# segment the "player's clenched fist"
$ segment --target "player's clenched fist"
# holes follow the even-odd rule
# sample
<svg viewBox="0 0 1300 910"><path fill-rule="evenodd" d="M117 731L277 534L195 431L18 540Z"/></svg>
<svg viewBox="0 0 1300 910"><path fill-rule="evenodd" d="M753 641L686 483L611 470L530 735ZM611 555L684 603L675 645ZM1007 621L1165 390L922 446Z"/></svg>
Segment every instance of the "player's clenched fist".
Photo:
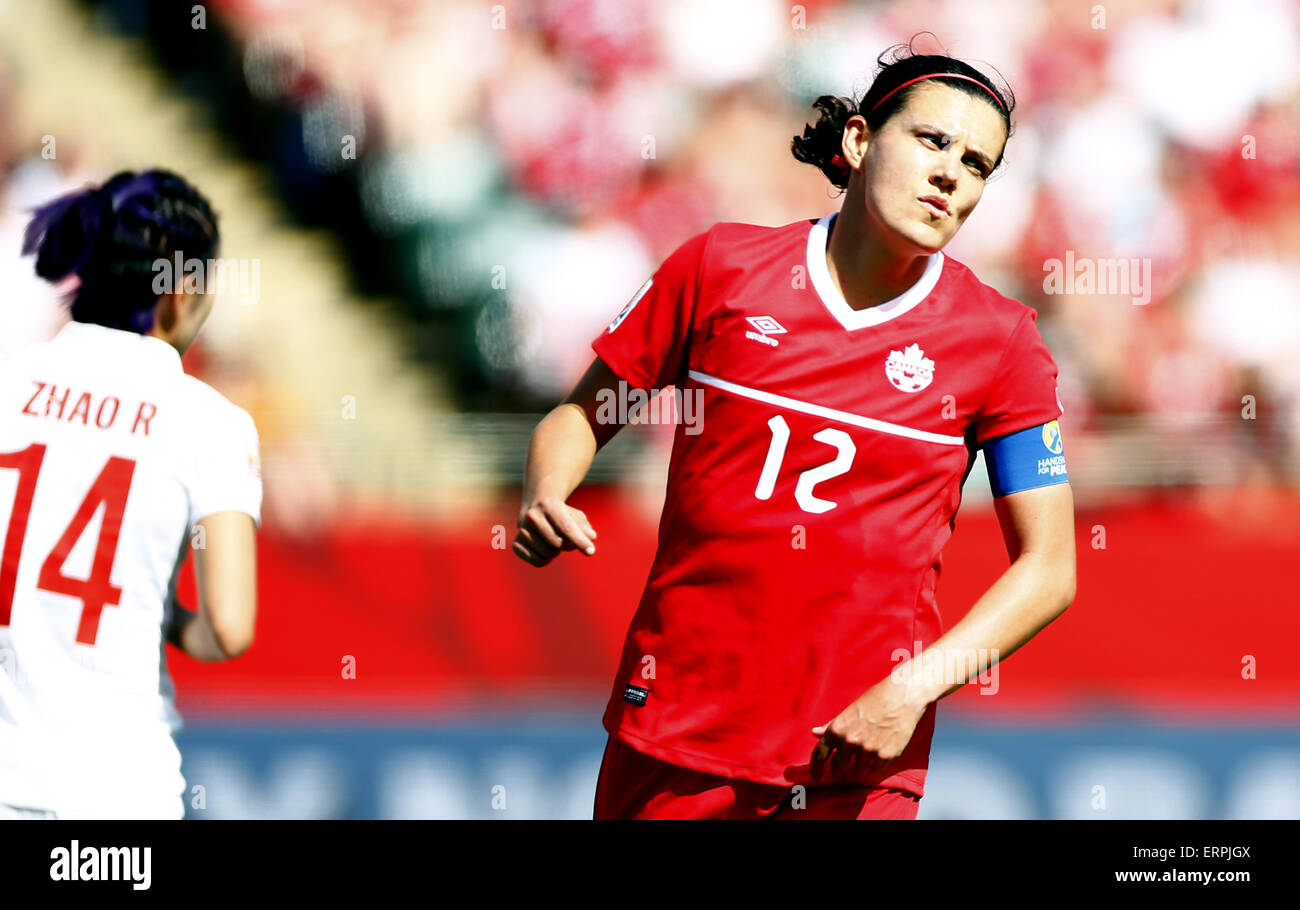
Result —
<svg viewBox="0 0 1300 910"><path fill-rule="evenodd" d="M907 687L899 684L891 678L886 678L857 699L828 724L812 728L812 734L821 738L813 750L810 771L814 778L821 778L827 767L833 777L851 779L882 769L902 754L927 706Z"/></svg>
<svg viewBox="0 0 1300 910"><path fill-rule="evenodd" d="M580 510L566 504L558 498L542 497L530 504L526 503L519 516L519 527L512 549L521 559L537 567L546 566L560 551L578 549L589 556L595 553L594 541L597 535L586 515Z"/></svg>

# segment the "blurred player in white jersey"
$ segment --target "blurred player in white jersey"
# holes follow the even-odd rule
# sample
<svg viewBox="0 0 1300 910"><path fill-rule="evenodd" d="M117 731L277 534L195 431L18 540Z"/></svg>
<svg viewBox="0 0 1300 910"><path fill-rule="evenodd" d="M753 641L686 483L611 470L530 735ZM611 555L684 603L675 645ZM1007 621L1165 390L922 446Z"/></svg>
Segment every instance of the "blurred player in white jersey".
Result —
<svg viewBox="0 0 1300 910"><path fill-rule="evenodd" d="M55 283L76 275L68 323L52 341L21 350L0 362L0 758L0 818L181 818L185 785L173 732L179 727L163 647L167 640L199 661L235 658L251 645L256 608L255 535L260 518L261 490L256 427L247 413L183 370L181 358L211 311L214 300L160 265L208 261L218 253L218 222L208 202L181 177L158 170L119 173L103 185L61 197L34 212L23 251L36 254L36 274ZM175 580L190 549L194 552L199 604L195 612L176 603Z"/></svg>

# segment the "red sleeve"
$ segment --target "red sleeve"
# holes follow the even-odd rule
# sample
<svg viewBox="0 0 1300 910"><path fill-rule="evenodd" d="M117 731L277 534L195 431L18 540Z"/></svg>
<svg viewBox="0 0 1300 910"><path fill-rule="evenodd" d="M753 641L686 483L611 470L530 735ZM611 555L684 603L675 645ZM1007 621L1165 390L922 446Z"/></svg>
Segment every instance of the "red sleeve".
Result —
<svg viewBox="0 0 1300 910"><path fill-rule="evenodd" d="M637 388L657 389L674 383L683 368L701 276L703 255L708 235L704 233L691 238L675 250L623 308L604 331L592 343L593 350L615 373Z"/></svg>
<svg viewBox="0 0 1300 910"><path fill-rule="evenodd" d="M1058 418L1062 413L1057 392L1058 369L1036 326L1037 312L1027 308L1013 330L996 369L985 403L974 423L977 444L982 445L990 439L1042 424Z"/></svg>

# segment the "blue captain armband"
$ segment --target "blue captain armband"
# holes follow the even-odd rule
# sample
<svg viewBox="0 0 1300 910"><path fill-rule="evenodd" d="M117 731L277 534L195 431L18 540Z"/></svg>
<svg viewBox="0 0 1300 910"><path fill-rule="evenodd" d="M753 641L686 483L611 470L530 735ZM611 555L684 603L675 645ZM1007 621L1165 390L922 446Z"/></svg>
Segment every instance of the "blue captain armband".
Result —
<svg viewBox="0 0 1300 910"><path fill-rule="evenodd" d="M1044 424L991 439L982 446L993 496L997 497L1051 485L1068 482L1061 430L1057 419Z"/></svg>

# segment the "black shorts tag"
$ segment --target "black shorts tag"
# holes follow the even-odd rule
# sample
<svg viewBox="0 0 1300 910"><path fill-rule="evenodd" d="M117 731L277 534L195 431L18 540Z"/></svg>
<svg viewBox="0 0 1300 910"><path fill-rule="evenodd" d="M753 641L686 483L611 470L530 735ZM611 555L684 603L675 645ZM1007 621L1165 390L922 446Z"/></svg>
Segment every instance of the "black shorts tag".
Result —
<svg viewBox="0 0 1300 910"><path fill-rule="evenodd" d="M627 684L623 696L624 700L629 703L638 706L644 706L650 690Z"/></svg>

